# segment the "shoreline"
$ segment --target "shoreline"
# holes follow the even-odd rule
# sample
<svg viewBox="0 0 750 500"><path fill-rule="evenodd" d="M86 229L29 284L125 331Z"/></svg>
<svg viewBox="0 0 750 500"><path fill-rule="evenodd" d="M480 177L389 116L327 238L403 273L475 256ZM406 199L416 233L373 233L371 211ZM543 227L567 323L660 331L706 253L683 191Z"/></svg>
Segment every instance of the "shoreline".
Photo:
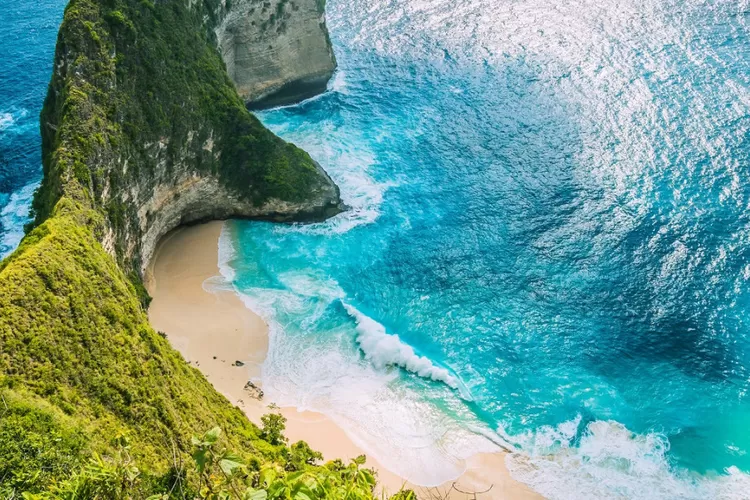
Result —
<svg viewBox="0 0 750 500"><path fill-rule="evenodd" d="M268 349L268 327L262 318L246 307L238 295L232 290L206 291L202 284L207 280L220 275L218 264L218 242L224 222L217 221L195 226L180 228L166 235L158 244L146 273L145 284L153 299L149 309L149 319L155 330L165 332L172 346L180 352L188 363L200 369L213 386L233 404L241 408L252 422L259 424L261 416L271 411L265 402L254 397L252 388L245 389L249 380L260 380L261 368ZM323 414L287 407L278 409L287 419L285 434L291 444L302 439L329 460L337 457L345 461L367 453L355 444L346 431ZM464 491L482 491L494 485L482 498L527 499L543 498L525 485L511 478L505 463L506 452L478 454L465 462L466 471L454 482ZM379 487L391 495L403 486L414 490L418 495L429 488L412 484L384 467L368 454L366 466L377 470ZM461 499L473 497L450 489L454 480L430 489L432 493L441 492L441 498Z"/></svg>

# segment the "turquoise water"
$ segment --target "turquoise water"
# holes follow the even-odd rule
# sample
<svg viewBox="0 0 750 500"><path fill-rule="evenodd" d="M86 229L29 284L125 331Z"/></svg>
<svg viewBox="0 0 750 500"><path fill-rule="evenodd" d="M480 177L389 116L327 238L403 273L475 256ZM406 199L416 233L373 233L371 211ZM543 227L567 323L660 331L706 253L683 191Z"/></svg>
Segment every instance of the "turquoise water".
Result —
<svg viewBox="0 0 750 500"><path fill-rule="evenodd" d="M436 484L461 472L456 460L501 444L517 451L507 460L513 475L553 498L750 498L750 430L748 309L750 268L750 28L750 4L746 1L582 1L578 2L458 0L328 0L328 20L340 67L328 94L296 106L261 113L262 121L282 136L308 150L333 175L352 210L324 224L294 227L242 222L230 223L221 241L224 269L251 306L271 321L273 333L262 380L270 401L324 412L343 425L372 456L421 484Z"/></svg>
<svg viewBox="0 0 750 500"><path fill-rule="evenodd" d="M33 193L41 179L41 138L39 132L39 117L52 69L56 37L66 1L60 0L38 0L27 2L0 0L0 259L11 252L18 244L23 235L23 226L28 220L29 207Z"/></svg>
<svg viewBox="0 0 750 500"><path fill-rule="evenodd" d="M506 461L513 475L551 498L750 498L750 372L750 343L747 320L750 253L750 3L746 0L581 0L574 2L531 0L327 0L328 21L340 68L327 94L300 105L261 113L262 120L277 133L310 151L339 184L351 210L326 223L299 227L232 221L221 240L221 265L250 307L266 316L272 328L269 356L263 368L263 387L270 401L325 412L382 463L422 484L436 484L461 472L460 459L501 446L515 451ZM65 1L44 0L35 2L3 2L0 15L0 256L17 245L32 193L40 177L38 118L51 69L55 37Z"/></svg>

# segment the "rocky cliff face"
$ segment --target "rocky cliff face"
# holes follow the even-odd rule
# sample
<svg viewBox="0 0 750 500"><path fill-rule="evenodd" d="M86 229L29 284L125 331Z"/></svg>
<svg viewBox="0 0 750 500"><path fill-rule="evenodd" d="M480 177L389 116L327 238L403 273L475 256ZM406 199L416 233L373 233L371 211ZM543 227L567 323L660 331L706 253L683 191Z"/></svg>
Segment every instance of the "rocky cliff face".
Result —
<svg viewBox="0 0 750 500"><path fill-rule="evenodd" d="M338 187L305 152L271 134L245 107L225 69L229 69L247 100L270 103L308 95L324 87L334 64L320 6L315 0L233 0L164 0L156 3L149 0L71 1L59 37L53 77L42 115L44 180L34 203L37 224L48 218L61 197L70 197L105 214L105 223L96 229L102 244L129 274L142 274L160 237L179 225L203 220L235 217L306 221L325 219L341 210Z"/></svg>
<svg viewBox="0 0 750 500"><path fill-rule="evenodd" d="M52 78L41 118L44 178L34 200L35 222L16 251L0 263L0 394L5 405L0 420L0 498L15 498L22 492L52 497L81 496L81 487L107 498L148 498L168 492L193 497L206 483L185 484L198 476L179 467L191 460L192 438L217 425L225 431L227 446L241 451L250 471L267 465L282 472L291 451L260 439L260 432L149 326L143 305L147 301L139 277L161 235L181 224L212 218L249 217L276 220L318 220L340 211L339 190L307 153L271 134L247 109L228 76L217 45L217 30L234 10L225 0L70 0L60 29ZM94 482L80 481L77 473L89 471L93 458L125 472L122 480L96 471ZM290 27L297 11L290 4L284 7ZM70 495L58 487L70 478ZM284 45L275 46L280 58Z"/></svg>
<svg viewBox="0 0 750 500"><path fill-rule="evenodd" d="M321 181L310 188L309 196L301 201L289 201L277 198L270 199L259 205L235 189L228 189L218 176L204 175L186 167L184 162L178 172L172 171L171 178L144 188L145 196L137 187L132 191L134 199L143 198L137 202L137 238L130 239L134 247L129 249L130 253L139 252L141 266L147 266L161 237L176 227L199 221L234 218L245 218L269 220L281 222L323 220L340 211L339 190L323 170L316 164ZM104 246L111 253L115 252L117 239L115 232L110 232Z"/></svg>
<svg viewBox="0 0 750 500"><path fill-rule="evenodd" d="M323 0L233 0L230 7L215 30L220 51L229 75L233 80L240 95L250 107L259 107L286 104L310 97L324 91L336 65L332 47L326 30Z"/></svg>

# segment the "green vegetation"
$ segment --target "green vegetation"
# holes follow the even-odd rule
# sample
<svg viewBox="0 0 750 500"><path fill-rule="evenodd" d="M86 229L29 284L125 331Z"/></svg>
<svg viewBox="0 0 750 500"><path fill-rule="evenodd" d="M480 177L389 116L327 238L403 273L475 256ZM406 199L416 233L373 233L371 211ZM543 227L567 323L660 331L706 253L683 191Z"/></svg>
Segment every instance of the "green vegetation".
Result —
<svg viewBox="0 0 750 500"><path fill-rule="evenodd" d="M101 212L114 232L119 263L127 270L139 270L138 253L127 250L139 232L137 210L126 188L136 185L145 190L169 180L172 170L187 167L202 175L213 175L239 197L258 205L273 197L292 202L305 200L323 181L309 154L271 134L244 106L226 72L215 44L214 28L220 0L179 1L121 0L71 0L66 10L58 41L55 70L41 117L43 144L44 179L33 205L36 225L47 219L60 197L68 196Z"/></svg>
<svg viewBox="0 0 750 500"><path fill-rule="evenodd" d="M113 457L105 459L97 455L70 477L51 486L49 490L41 493L24 493L23 498L31 500L84 499L90 498L118 500L124 498L147 498L151 500L167 500L172 498L218 500L323 500L328 499L363 500L372 499L376 480L372 472L362 467L366 459L361 455L347 465L335 460L322 466L311 464L298 468L285 469L276 463L262 465L255 461L249 462L220 444L221 428L215 427L199 437L193 437L192 463L184 467L177 465L168 480L145 486L142 474L133 461L128 440L121 437L116 439L118 449ZM405 489L392 498L402 500L415 500L413 492Z"/></svg>
<svg viewBox="0 0 750 500"><path fill-rule="evenodd" d="M362 467L363 457L348 466L336 461L320 466L321 456L304 443L286 446L283 418L276 414L264 417L262 430L247 420L243 412L229 403L149 325L145 309L149 299L140 283L139 240L137 189L151 190L179 165L201 175L213 175L239 196L258 204L271 197L292 201L305 199L321 180L309 155L269 133L244 107L227 76L212 37L220 0L72 0L66 10L56 50L55 71L42 115L44 179L34 201L35 220L18 249L0 264L0 498L53 499L234 498L262 499L372 498L374 475Z"/></svg>
<svg viewBox="0 0 750 500"><path fill-rule="evenodd" d="M135 289L120 268L94 237L104 218L96 211L63 197L50 218L32 231L17 250L0 265L0 486L1 498L18 498L22 492L29 498L146 498L152 495L170 498L262 498L260 489L270 498L371 498L374 481L372 473L361 468L364 458L347 467L337 461L319 467L320 455L301 442L286 448L283 417L275 414L264 416L262 430L249 422L241 411L216 392L199 371L189 366L149 324ZM219 436L213 431L199 439L190 438L198 431L218 425L225 430L223 445L235 452L215 448ZM187 468L192 456L199 468ZM229 468L228 478L216 472Z"/></svg>
<svg viewBox="0 0 750 500"><path fill-rule="evenodd" d="M0 427L0 466L3 488L13 491L41 491L87 461L94 454L112 454L112 436L127 435L135 446L133 457L146 478L157 478L168 472L174 455L190 451L190 434L220 423L227 431L227 442L265 460L281 457L280 449L260 439L260 431L213 389L201 374L189 365L149 325L135 289L115 262L93 236L102 219L99 214L65 198L59 202L52 217L31 232L17 251L0 264L0 390L5 406Z"/></svg>

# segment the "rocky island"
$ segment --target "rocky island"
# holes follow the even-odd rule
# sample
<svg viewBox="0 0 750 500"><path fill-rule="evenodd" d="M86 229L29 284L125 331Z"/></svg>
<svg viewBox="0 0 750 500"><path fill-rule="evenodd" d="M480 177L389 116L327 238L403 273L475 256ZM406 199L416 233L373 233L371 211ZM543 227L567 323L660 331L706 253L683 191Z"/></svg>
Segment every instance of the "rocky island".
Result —
<svg viewBox="0 0 750 500"><path fill-rule="evenodd" d="M217 218L240 217L284 221L321 220L342 210L338 188L307 153L270 133L246 107L287 102L322 91L335 66L320 0L72 0L66 9L57 44L53 75L41 118L44 178L32 204L35 218L19 248L0 264L0 475L1 497L78 498L226 498L279 498L303 492L306 498L338 497L356 490L362 499L372 495L374 480L360 463L315 465L318 455L301 442L288 449L280 432L284 423L270 417L259 429L221 395L150 326L146 313L149 300L141 279L159 238L179 225Z"/></svg>

